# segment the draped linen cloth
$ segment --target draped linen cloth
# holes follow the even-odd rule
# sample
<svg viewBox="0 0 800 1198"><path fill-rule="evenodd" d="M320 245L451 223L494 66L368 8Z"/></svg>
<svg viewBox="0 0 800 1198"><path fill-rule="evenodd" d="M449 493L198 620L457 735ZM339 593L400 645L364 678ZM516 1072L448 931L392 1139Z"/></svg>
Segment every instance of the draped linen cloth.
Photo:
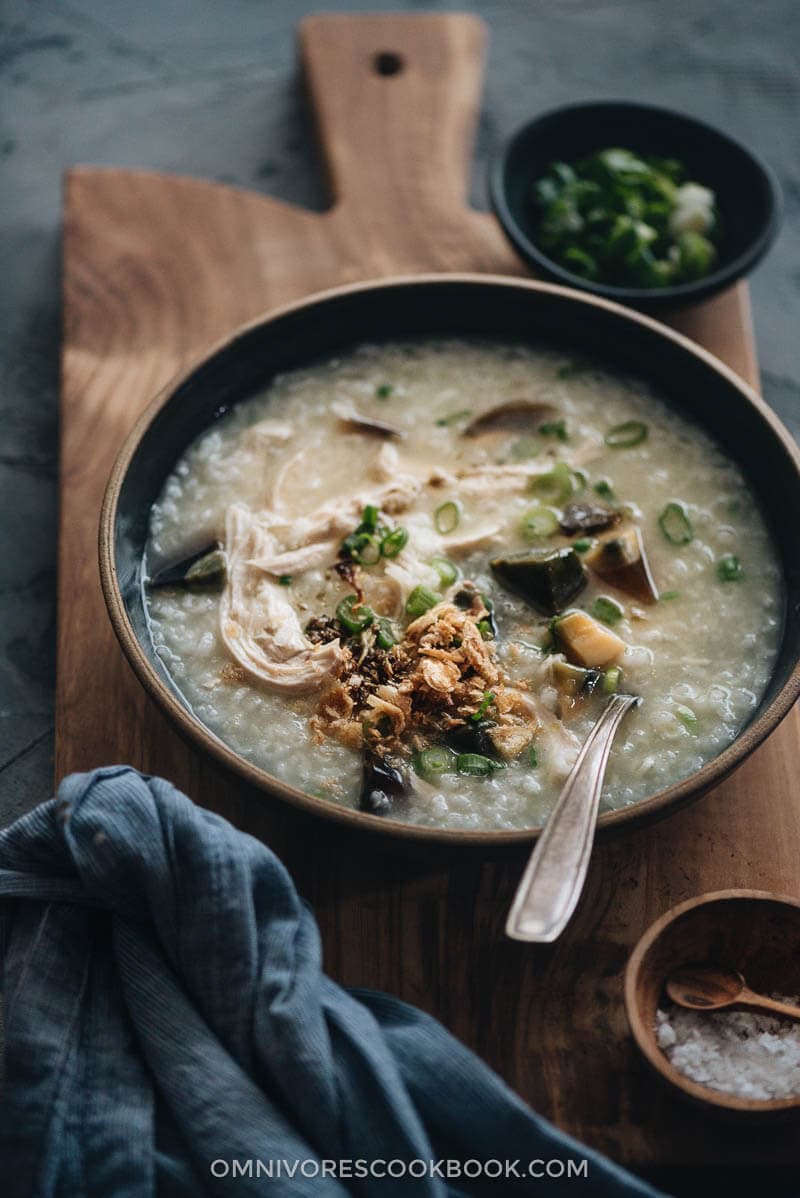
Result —
<svg viewBox="0 0 800 1198"><path fill-rule="evenodd" d="M341 988L322 973L319 930L281 863L267 847L192 802L165 780L143 777L127 766L67 777L56 796L0 833L0 944L6 1048L0 1138L0 1188L7 1198L132 1198L215 1195L335 1198L391 1195L436 1198L489 1194L654 1197L653 1189L561 1133L530 1110L493 1072L428 1015L388 995ZM480 1162L564 1162L563 1177L495 1176L417 1176L421 1162ZM368 1176L332 1176L327 1162L352 1162ZM381 1161L406 1176L381 1177Z"/></svg>

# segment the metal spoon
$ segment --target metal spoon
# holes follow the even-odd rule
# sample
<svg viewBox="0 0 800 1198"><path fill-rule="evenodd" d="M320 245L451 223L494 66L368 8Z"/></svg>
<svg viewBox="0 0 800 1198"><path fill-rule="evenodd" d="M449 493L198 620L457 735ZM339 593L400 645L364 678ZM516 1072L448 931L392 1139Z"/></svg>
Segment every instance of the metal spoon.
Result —
<svg viewBox="0 0 800 1198"><path fill-rule="evenodd" d="M686 965L674 971L667 979L665 988L670 998L678 1005L691 1009L709 1011L732 1007L780 1015L800 1022L800 1007L774 1000L751 990L740 972L709 963Z"/></svg>
<svg viewBox="0 0 800 1198"><path fill-rule="evenodd" d="M624 716L642 701L638 696L616 693L611 698L584 745L537 843L517 889L506 923L506 935L513 939L531 942L552 942L560 935L572 915L583 888L590 858L601 791L613 739Z"/></svg>

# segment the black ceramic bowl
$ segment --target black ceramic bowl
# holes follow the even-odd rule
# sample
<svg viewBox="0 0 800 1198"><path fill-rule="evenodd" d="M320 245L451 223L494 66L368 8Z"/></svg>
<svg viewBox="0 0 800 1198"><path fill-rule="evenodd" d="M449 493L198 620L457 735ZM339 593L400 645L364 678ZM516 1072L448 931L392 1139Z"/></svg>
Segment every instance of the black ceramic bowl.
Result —
<svg viewBox="0 0 800 1198"><path fill-rule="evenodd" d="M772 529L784 571L788 603L779 656L769 686L750 722L724 751L693 774L641 802L600 816L599 833L621 830L662 817L716 785L750 753L777 724L800 694L800 564L796 551L796 514L800 507L800 452L768 406L727 367L689 340L645 316L606 301L548 284L480 275L444 275L359 284L314 296L243 328L174 380L140 418L122 449L109 480L100 525L100 568L104 595L117 636L142 684L188 739L260 789L296 807L348 827L380 832L398 841L493 848L528 843L539 829L473 832L421 827L344 808L288 785L239 756L201 722L184 701L152 645L144 601L142 564L150 511L172 469L193 440L231 408L263 388L275 374L333 355L360 342L419 336L462 336L540 343L594 356L609 366L648 378L676 411L706 428L748 476Z"/></svg>
<svg viewBox="0 0 800 1198"><path fill-rule="evenodd" d="M629 102L588 102L552 110L523 125L502 148L491 168L490 191L493 208L513 246L536 272L554 280L628 305L648 310L675 308L705 299L747 274L768 250L779 228L781 205L779 185L769 167L739 142L697 119L670 110ZM724 231L716 269L701 279L659 289L623 287L588 281L559 265L535 244L536 213L531 201L532 185L556 159L571 163L590 152L617 145L639 153L678 158L685 164L689 178L715 191Z"/></svg>

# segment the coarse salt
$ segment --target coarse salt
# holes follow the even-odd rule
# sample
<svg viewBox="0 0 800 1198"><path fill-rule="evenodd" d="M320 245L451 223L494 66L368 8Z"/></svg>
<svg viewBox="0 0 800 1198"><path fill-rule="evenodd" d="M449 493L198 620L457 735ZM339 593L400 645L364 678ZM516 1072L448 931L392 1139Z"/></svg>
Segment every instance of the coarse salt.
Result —
<svg viewBox="0 0 800 1198"><path fill-rule="evenodd" d="M656 1011L656 1040L672 1065L688 1079L715 1090L749 1100L766 1101L800 1095L800 1025L778 1016L742 1011L695 1012L675 1006ZM773 995L776 1000L798 1005L798 998Z"/></svg>

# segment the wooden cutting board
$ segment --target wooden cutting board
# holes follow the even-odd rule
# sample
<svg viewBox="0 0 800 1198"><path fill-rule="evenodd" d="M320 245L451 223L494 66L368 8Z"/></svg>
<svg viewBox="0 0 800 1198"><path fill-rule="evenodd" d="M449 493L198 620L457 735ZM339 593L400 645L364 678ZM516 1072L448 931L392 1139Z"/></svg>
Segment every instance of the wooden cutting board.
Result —
<svg viewBox="0 0 800 1198"><path fill-rule="evenodd" d="M116 644L101 597L95 548L100 501L114 455L144 405L178 368L237 325L287 301L344 281L425 270L525 273L492 217L465 207L471 138L479 103L485 31L471 16L312 17L301 27L300 48L333 196L331 210L318 215L244 190L143 171L77 168L67 175L64 220L64 304L56 776L121 760L169 778L197 800L273 846L287 863L320 920L328 972L341 982L384 988L432 1012L487 1060L539 1111L587 1142L634 1166L792 1159L786 1132L757 1136L700 1121L647 1075L630 1042L622 1004L622 974L630 949L646 926L675 902L705 891L734 885L800 894L800 805L791 795L800 762L796 711L732 779L699 804L661 824L598 847L579 914L557 947L533 948L505 941L501 931L520 863L476 858L404 860L334 834L324 823L310 824L227 776L178 738L139 687ZM757 377L747 293L743 285L672 321L755 384Z"/></svg>

